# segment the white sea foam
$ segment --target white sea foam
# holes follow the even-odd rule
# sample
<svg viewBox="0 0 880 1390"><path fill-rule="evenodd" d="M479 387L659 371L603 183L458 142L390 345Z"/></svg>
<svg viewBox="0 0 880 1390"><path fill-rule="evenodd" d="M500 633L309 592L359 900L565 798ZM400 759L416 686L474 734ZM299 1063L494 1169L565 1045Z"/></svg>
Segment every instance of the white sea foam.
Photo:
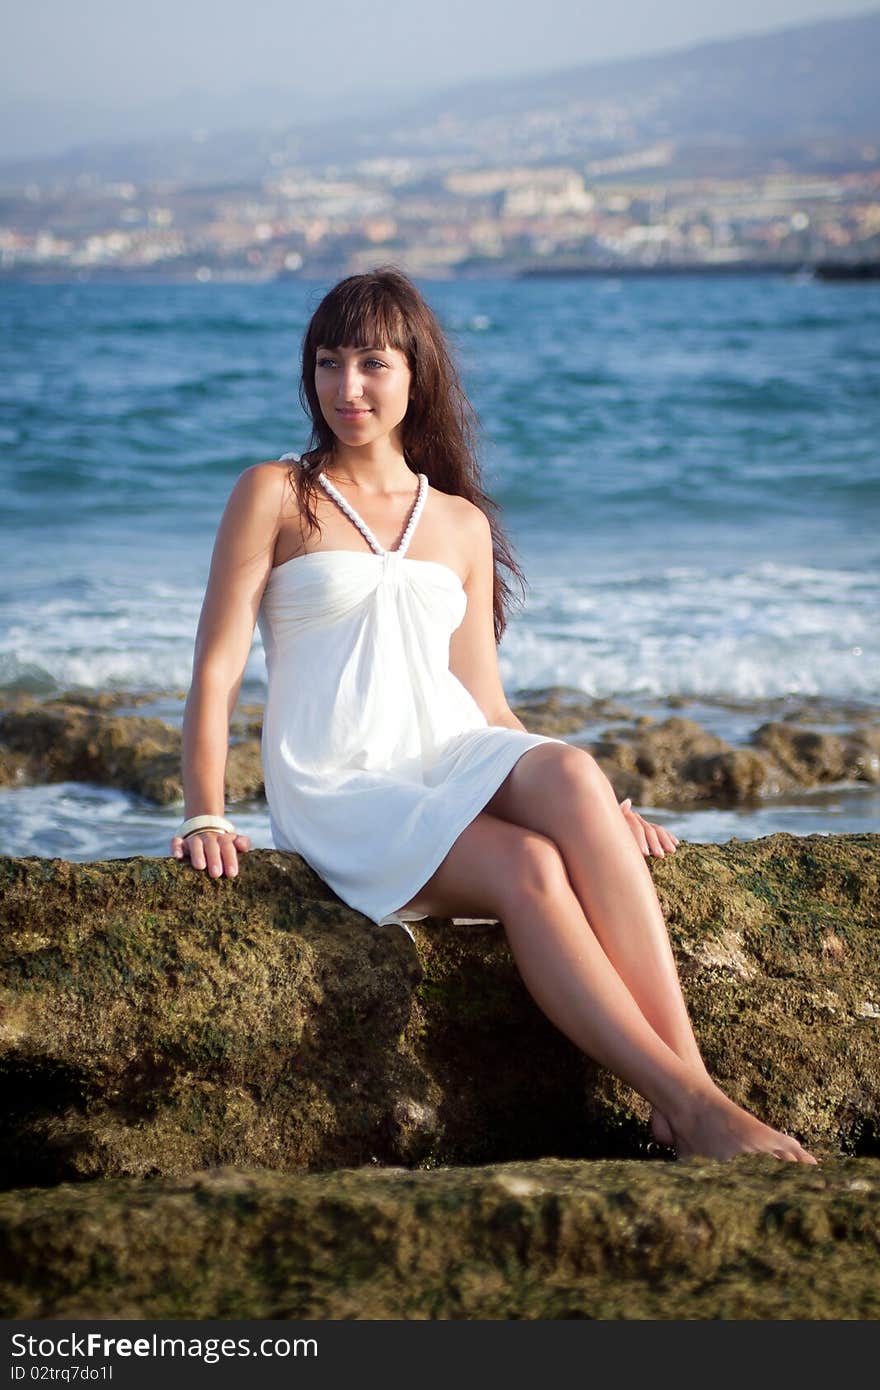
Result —
<svg viewBox="0 0 880 1390"><path fill-rule="evenodd" d="M612 694L682 694L760 698L796 693L876 700L880 695L880 658L869 583L857 572L764 562L715 574L700 566L669 566L652 574L639 571L594 579L531 578L527 613L511 624L501 651L502 675L507 688L567 683L597 697Z"/></svg>
<svg viewBox="0 0 880 1390"><path fill-rule="evenodd" d="M29 856L63 859L78 862L135 856L169 857L170 838L182 820L182 807L157 807L132 794L110 788L65 782L48 785L16 788L0 788L0 832L5 854L16 857ZM254 849L272 846L267 808L259 808L235 811L235 825L251 838Z"/></svg>
<svg viewBox="0 0 880 1390"><path fill-rule="evenodd" d="M757 698L797 693L872 700L880 699L880 651L872 618L875 597L869 578L857 571L762 562L716 572L700 565L682 565L562 578L530 564L527 608L513 616L498 657L506 689L568 684L594 696L679 694ZM83 581L62 595L36 591L19 596L14 621L0 636L0 686L27 685L42 691L54 688L186 690L191 678L193 646L203 592L162 580L138 585L128 578ZM265 690L265 664L258 629L245 673L244 695L253 699Z"/></svg>
<svg viewBox="0 0 880 1390"><path fill-rule="evenodd" d="M168 859L170 838L181 821L181 807L156 807L131 794L112 789L69 783L0 790L0 836L8 856L34 856L79 862L143 856ZM633 808L655 824L669 825L680 839L696 842L723 843L733 838L748 840L782 831L798 835L830 833L863 833L875 830L880 809L880 787L821 787L756 807L739 807L726 810L703 808L683 812L637 805ZM232 813L237 828L251 838L254 849L272 847L267 810L263 805L247 809L235 808Z"/></svg>
<svg viewBox="0 0 880 1390"><path fill-rule="evenodd" d="M101 690L130 688L148 690L187 689L191 678L194 641L203 594L199 589L182 589L161 580L138 584L121 579L88 581L64 593L45 594L39 590L21 595L16 606L16 619L0 633L0 688L22 686L40 690L79 688ZM266 680L261 640L257 631L245 679L248 685L261 686Z"/></svg>
<svg viewBox="0 0 880 1390"><path fill-rule="evenodd" d="M513 619L500 652L502 675L510 693L520 687L568 684L594 695L683 694L761 698L796 692L876 699L880 683L868 579L854 571L764 562L716 573L694 564L561 579L530 565L529 608ZM0 643L0 670L6 678L38 670L61 687L183 689L188 685L201 591L164 580L137 585L127 580L80 581L61 596L34 591L19 598L16 620ZM6 853L83 861L136 855L167 857L169 837L180 820L181 807L158 808L133 795L105 788L63 784L0 790L0 832ZM670 823L681 838L720 842L786 830L798 834L869 829L877 822L877 788L826 788L793 804L680 813L636 807L656 822ZM271 845L266 809L236 812L235 820L258 847ZM264 684L264 661L257 633L246 676L257 698Z"/></svg>

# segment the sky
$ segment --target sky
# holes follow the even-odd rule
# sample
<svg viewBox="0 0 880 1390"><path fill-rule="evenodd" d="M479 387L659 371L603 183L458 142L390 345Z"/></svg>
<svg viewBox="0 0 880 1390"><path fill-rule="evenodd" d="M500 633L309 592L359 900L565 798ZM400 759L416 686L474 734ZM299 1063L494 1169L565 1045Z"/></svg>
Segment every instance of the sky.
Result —
<svg viewBox="0 0 880 1390"><path fill-rule="evenodd" d="M37 152L35 146L62 146L91 136L110 111L118 113L120 137L165 126L213 124L228 113L230 127L264 120L278 97L338 104L348 110L362 93L365 107L385 97L454 84L458 80L533 72L684 47L712 39L766 32L796 24L877 10L877 0L625 0L469 0L275 0L153 0L3 0L3 42L0 63L0 151Z"/></svg>

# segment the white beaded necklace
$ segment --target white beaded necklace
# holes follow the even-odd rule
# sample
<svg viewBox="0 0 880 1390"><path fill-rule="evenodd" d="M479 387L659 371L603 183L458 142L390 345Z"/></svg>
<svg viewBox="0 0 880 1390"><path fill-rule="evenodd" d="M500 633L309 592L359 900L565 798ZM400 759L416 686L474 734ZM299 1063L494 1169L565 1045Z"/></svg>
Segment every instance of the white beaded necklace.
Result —
<svg viewBox="0 0 880 1390"><path fill-rule="evenodd" d="M316 476L331 497L359 530L375 553L381 556L396 555L403 556L419 519L427 496L428 484L427 474L418 473L418 492L406 526L400 541L395 550L385 550L379 543L367 525L347 500L321 471Z"/></svg>

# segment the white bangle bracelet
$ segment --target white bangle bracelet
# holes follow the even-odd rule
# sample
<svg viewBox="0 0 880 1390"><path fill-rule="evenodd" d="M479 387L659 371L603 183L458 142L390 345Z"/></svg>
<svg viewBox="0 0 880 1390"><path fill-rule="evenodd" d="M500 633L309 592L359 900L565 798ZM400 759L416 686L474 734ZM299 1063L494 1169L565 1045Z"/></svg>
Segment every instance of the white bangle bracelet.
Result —
<svg viewBox="0 0 880 1390"><path fill-rule="evenodd" d="M236 833L235 827L231 821L221 816L205 814L191 817L184 821L177 832L180 837L184 838L198 830L209 828L228 833Z"/></svg>

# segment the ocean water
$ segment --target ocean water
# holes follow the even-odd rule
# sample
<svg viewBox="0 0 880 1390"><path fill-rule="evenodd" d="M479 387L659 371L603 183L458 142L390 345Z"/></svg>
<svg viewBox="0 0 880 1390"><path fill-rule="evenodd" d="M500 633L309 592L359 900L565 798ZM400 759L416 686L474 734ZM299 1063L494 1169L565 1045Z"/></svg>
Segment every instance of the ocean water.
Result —
<svg viewBox="0 0 880 1390"><path fill-rule="evenodd" d="M880 505L880 285L728 276L634 280L590 279L420 283L446 329L483 430L482 467L528 581L525 606L513 616L498 656L507 692L562 683L663 718L671 697L692 702L676 710L735 742L799 697L880 705ZM298 353L305 322L327 286L290 282L258 285L5 285L0 288L0 690L186 690L214 531L235 478L249 464L306 446L307 427L298 402ZM123 793L67 784L0 792L4 852L83 858L163 853L180 811L155 808ZM877 828L878 792L834 786L771 804L732 811L644 812L685 838L722 841L786 830L799 833ZM266 681L257 633L241 697L259 702ZM260 845L270 843L264 807L235 813Z"/></svg>

